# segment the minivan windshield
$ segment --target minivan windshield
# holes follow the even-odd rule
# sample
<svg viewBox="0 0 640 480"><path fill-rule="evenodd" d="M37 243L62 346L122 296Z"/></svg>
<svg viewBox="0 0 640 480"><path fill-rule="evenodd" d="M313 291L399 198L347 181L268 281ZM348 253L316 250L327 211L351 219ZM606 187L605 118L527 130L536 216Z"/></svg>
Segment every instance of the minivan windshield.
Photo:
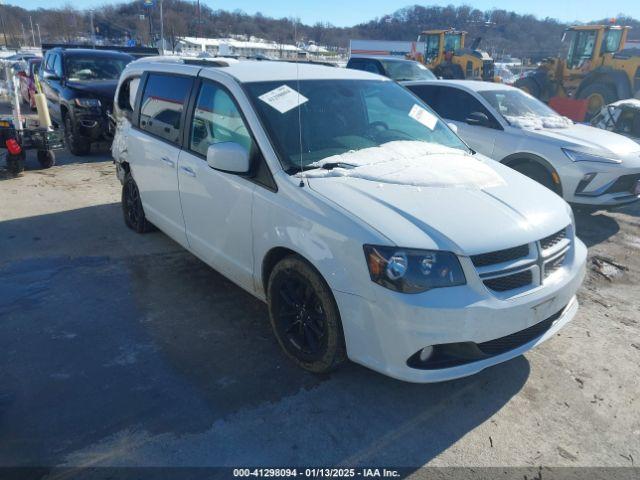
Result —
<svg viewBox="0 0 640 480"><path fill-rule="evenodd" d="M480 91L479 94L499 113L512 125L520 127L539 126L547 128L560 128L572 125L570 120L560 115L541 101L518 89L505 89L503 90L488 90Z"/></svg>
<svg viewBox="0 0 640 480"><path fill-rule="evenodd" d="M65 64L66 76L71 81L117 80L124 69L130 60L119 57L91 57L73 56L67 59Z"/></svg>
<svg viewBox="0 0 640 480"><path fill-rule="evenodd" d="M469 152L468 148L429 107L407 90L394 82L375 80L305 80L297 81L248 83L245 87L287 173L295 173L315 162L331 156L378 146L393 141L420 141L444 146Z"/></svg>
<svg viewBox="0 0 640 480"><path fill-rule="evenodd" d="M394 80L399 81L435 80L436 76L426 67L418 62L406 60L389 60L381 59L380 61L384 67L388 77Z"/></svg>

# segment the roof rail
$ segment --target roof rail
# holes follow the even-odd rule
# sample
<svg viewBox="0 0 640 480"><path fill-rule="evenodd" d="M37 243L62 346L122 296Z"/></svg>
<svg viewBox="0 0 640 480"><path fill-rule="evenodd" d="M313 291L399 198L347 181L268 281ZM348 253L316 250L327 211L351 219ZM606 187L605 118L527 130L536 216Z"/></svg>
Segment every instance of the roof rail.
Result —
<svg viewBox="0 0 640 480"><path fill-rule="evenodd" d="M41 48L44 55L48 50L55 48L76 49L87 49L115 51L126 53L138 58L149 56L155 56L159 55L158 49L153 47L131 47L112 45L93 45L85 44L43 43Z"/></svg>

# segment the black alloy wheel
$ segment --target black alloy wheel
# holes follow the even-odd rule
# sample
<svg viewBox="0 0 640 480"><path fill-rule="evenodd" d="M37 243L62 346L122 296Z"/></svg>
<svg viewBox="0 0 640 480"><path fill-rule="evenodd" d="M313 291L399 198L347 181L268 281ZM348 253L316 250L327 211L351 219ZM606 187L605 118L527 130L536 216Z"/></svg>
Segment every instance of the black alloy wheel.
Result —
<svg viewBox="0 0 640 480"><path fill-rule="evenodd" d="M318 373L328 372L334 369L346 360L346 349L338 309L330 289L318 272L299 256L292 256L284 259L275 266L270 276L268 289L269 297L269 311L273 330L282 348L298 365L307 370Z"/></svg>
<svg viewBox="0 0 640 480"><path fill-rule="evenodd" d="M129 228L138 233L145 233L153 230L153 226L146 218L142 204L139 191L136 183L131 175L127 173L122 189L122 207L125 223Z"/></svg>

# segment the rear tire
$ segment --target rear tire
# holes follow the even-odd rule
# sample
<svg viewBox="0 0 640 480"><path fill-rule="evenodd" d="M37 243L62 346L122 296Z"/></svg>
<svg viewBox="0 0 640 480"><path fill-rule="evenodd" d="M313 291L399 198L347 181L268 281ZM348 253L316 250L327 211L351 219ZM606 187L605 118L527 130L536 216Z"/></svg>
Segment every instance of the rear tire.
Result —
<svg viewBox="0 0 640 480"><path fill-rule="evenodd" d="M55 163L56 160L54 152L46 150L37 150L37 159L40 164L42 168L46 169L52 167Z"/></svg>
<svg viewBox="0 0 640 480"><path fill-rule="evenodd" d="M603 107L617 100L617 95L614 89L607 84L599 83L594 83L579 91L577 97L579 99L584 99L588 101L588 106L585 120L589 120L594 116L598 114Z"/></svg>
<svg viewBox="0 0 640 480"><path fill-rule="evenodd" d="M269 277L267 290L269 314L273 330L277 340L284 352L301 368L314 373L326 373L336 369L347 360L345 341L339 311L330 288L319 273L308 263L296 254L282 259L273 269Z"/></svg>
<svg viewBox="0 0 640 480"><path fill-rule="evenodd" d="M91 144L89 139L78 134L71 120L70 115L67 115L64 120L64 132L65 142L71 154L78 156L86 156L90 151Z"/></svg>
<svg viewBox="0 0 640 480"><path fill-rule="evenodd" d="M528 77L523 78L519 79L515 82L515 86L536 98L540 98L540 88L536 81L532 78Z"/></svg>
<svg viewBox="0 0 640 480"><path fill-rule="evenodd" d="M140 194L136 183L130 173L127 173L125 179L122 189L122 197L121 201L124 220L127 227L139 234L146 233L154 230L154 226L147 220L144 211L141 201Z"/></svg>

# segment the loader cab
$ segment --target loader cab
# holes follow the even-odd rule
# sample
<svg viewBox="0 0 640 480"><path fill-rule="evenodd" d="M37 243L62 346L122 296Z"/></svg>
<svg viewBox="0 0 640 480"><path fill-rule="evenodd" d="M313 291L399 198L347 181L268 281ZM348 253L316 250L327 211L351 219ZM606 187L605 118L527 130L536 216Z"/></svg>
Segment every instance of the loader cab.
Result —
<svg viewBox="0 0 640 480"><path fill-rule="evenodd" d="M627 29L623 27L615 25L607 26L578 26L567 29L563 34L562 41L565 48L565 57L566 67L571 73L584 72L590 71L600 65L602 56L606 54L613 54L623 49L626 36Z"/></svg>
<svg viewBox="0 0 640 480"><path fill-rule="evenodd" d="M424 62L428 65L435 65L441 63L448 56L448 61L455 51L464 48L464 44L465 32L453 30L432 30L422 32L418 37L417 41L425 44L424 53Z"/></svg>

